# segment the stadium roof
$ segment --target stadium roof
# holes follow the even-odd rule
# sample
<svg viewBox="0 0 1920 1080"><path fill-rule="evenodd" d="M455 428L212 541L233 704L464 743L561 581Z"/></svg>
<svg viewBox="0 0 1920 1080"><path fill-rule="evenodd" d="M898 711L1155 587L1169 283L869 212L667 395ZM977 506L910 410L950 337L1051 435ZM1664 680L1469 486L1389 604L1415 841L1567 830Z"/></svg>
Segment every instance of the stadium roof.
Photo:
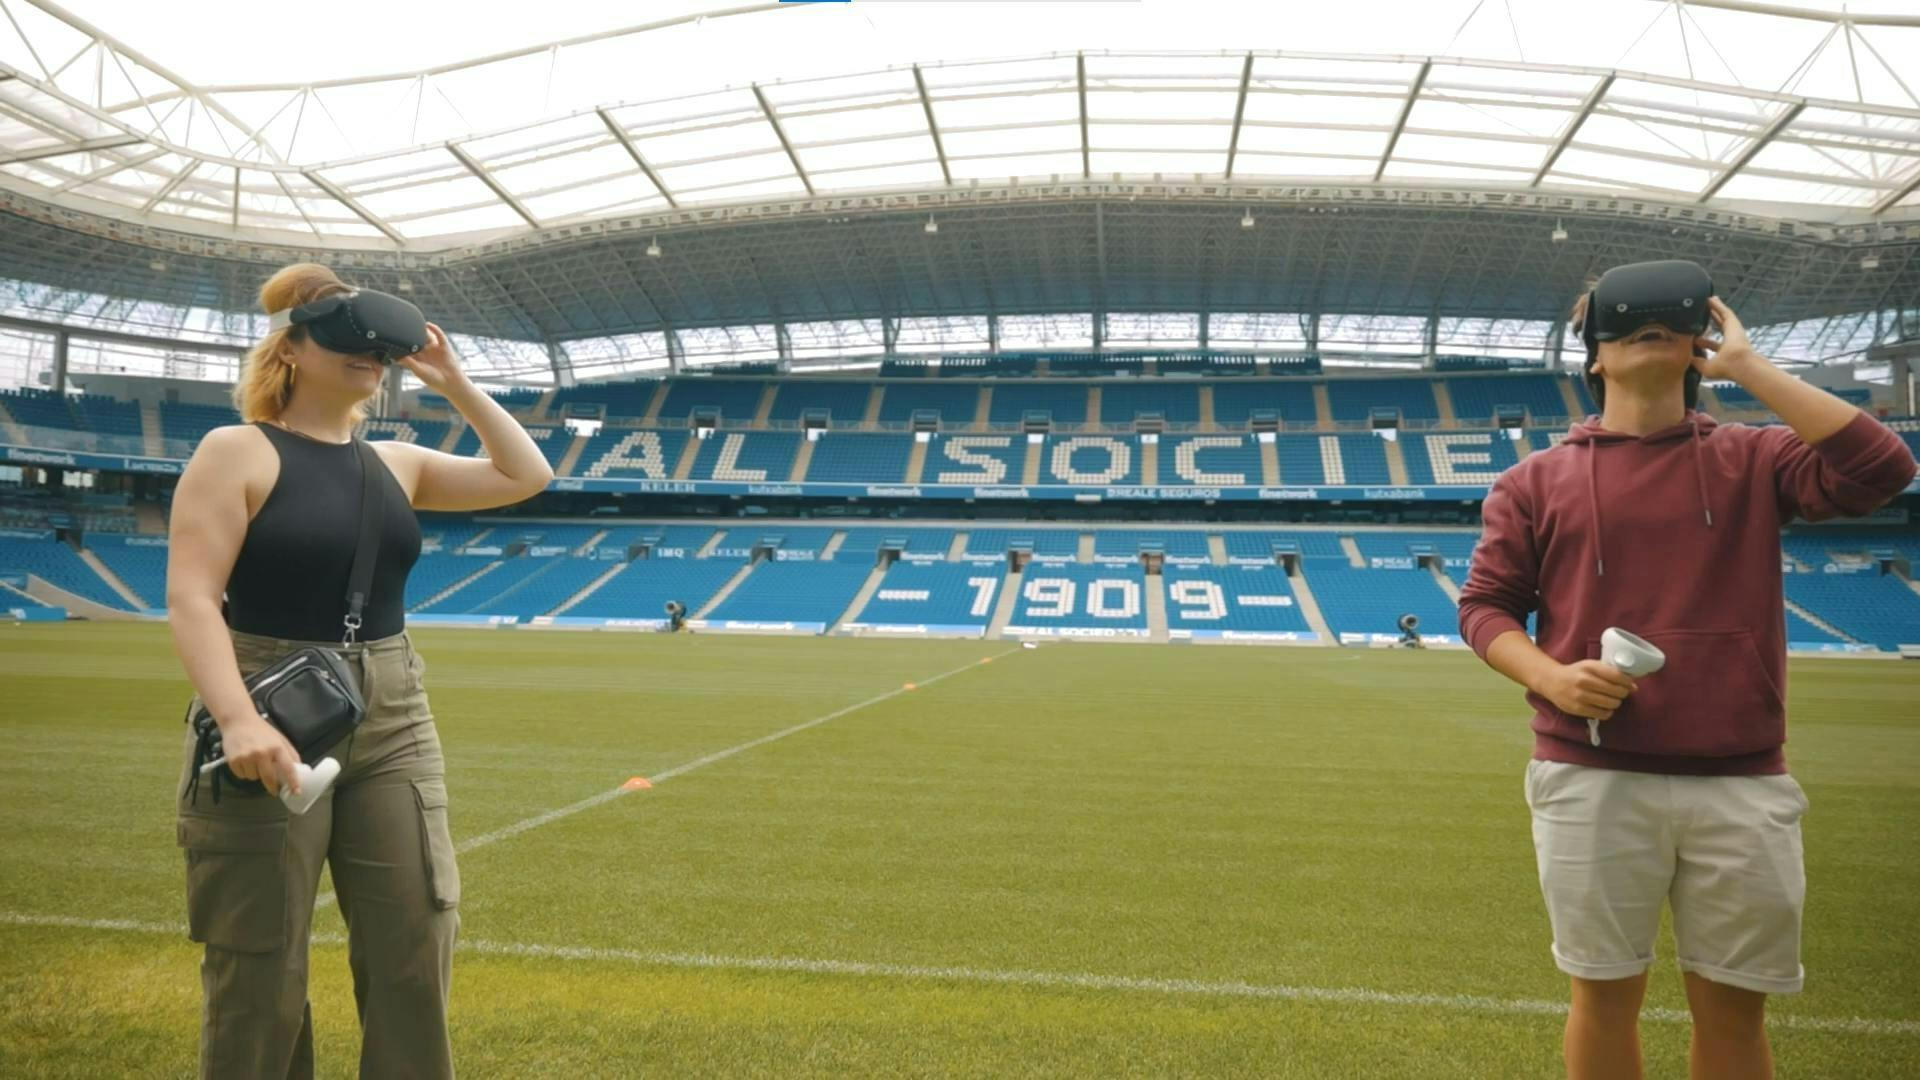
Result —
<svg viewBox="0 0 1920 1080"><path fill-rule="evenodd" d="M1596 0L1571 24L1564 3L1504 19L1487 4L1429 4L1412 37L1430 35L1465 10L1469 27L1512 32L1510 48L1460 52L1459 36L1398 53L1297 47L1300 4L1279 20L1229 4L1232 31L1186 6L1127 5L1149 20L1155 48L966 61L950 53L949 32L987 21L978 5L831 5L647 6L662 18L400 71L327 77L358 49L294 51L284 32L308 21L263 22L254 10L213 8L188 26L165 4L152 51L47 0L3 0L12 35L0 35L0 165L10 189L77 209L229 237L429 250L592 220L688 207L855 192L929 190L1039 178L1201 178L1348 184L1441 182L1503 190L1622 194L1825 221L1860 220L1920 206L1920 102L1894 61L1920 54L1920 15L1851 14L1730 0ZM931 36L928 61L878 68L847 31L873 10ZM1334 5L1329 42L1413 41L1389 23L1412 9L1364 2ZM259 55L323 69L297 81L206 81ZM412 41L350 5L329 4L330 25ZM1115 5L1060 5L1100 14L1098 30L1076 15L1081 42L1131 37L1107 26ZM1618 64L1595 64L1613 42L1638 28ZM160 46L198 54L178 72ZM1219 48L1251 37L1291 48ZM524 42L531 10L505 21ZM1270 22L1274 34L1246 34L1247 20ZM1167 44L1203 41L1208 51L1174 51ZM781 80L784 69L835 71ZM436 37L472 34L440 21ZM1527 49L1522 26L1548 39Z"/></svg>
<svg viewBox="0 0 1920 1080"><path fill-rule="evenodd" d="M1552 320L1593 269L1658 251L1704 261L1751 322L1861 316L1913 307L1920 296L1920 98L1900 60L1920 54L1920 16L1722 0L1587 0L1573 34L1563 0L1298 5L1182 4L647 4L647 25L608 25L627 5L541 5L542 41L529 45L526 19L447 18L474 8L335 0L324 19L262 20L254 2L206 0L188 22L170 5L0 0L0 212L0 275L191 307L246 312L265 265L317 256L376 286L406 281L436 318L467 333L543 343L694 327L1003 312L1268 311ZM995 60L1011 37L1036 54Z"/></svg>

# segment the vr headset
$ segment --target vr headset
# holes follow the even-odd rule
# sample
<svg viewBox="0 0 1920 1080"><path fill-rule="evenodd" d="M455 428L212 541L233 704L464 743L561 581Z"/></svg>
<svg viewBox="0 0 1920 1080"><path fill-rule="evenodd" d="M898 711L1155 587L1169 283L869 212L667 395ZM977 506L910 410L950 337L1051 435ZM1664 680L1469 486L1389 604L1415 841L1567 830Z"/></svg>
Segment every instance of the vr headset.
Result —
<svg viewBox="0 0 1920 1080"><path fill-rule="evenodd" d="M396 357L415 354L430 342L426 321L419 308L402 298L373 290L359 289L269 314L271 330L297 326L304 328L321 347L345 355L374 355L382 364L391 364Z"/></svg>
<svg viewBox="0 0 1920 1080"><path fill-rule="evenodd" d="M1595 402L1604 406L1604 381L1594 371L1600 342L1622 339L1655 322L1691 339L1706 333L1711 323L1707 300L1714 294L1711 277L1702 266L1687 260L1661 260L1629 264L1613 268L1602 275L1587 297L1586 313L1579 330L1587 351L1586 380ZM1689 409L1696 407L1701 376L1699 370L1690 367L1685 376L1685 405Z"/></svg>

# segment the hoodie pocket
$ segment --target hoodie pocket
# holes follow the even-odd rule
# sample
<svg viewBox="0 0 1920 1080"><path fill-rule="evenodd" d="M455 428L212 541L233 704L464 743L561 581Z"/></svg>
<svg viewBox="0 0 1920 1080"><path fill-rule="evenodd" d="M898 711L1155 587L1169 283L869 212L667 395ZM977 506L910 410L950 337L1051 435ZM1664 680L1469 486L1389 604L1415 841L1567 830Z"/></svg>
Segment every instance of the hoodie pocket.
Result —
<svg viewBox="0 0 1920 1080"><path fill-rule="evenodd" d="M1781 694L1768 673L1750 630L1675 630L1644 632L1640 635L1664 653L1667 661L1661 671L1638 679L1638 687L1611 719L1599 725L1603 747L1633 753L1707 757L1724 757L1764 751L1785 742L1785 708ZM1587 641L1587 658L1601 659L1600 641Z"/></svg>

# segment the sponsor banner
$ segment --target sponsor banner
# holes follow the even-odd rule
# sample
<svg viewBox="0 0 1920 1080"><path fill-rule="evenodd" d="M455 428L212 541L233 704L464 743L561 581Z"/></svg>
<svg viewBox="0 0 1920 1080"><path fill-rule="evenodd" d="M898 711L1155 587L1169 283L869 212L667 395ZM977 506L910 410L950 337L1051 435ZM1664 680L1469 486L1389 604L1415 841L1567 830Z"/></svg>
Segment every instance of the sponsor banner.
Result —
<svg viewBox="0 0 1920 1080"><path fill-rule="evenodd" d="M0 538L38 540L55 540L55 532L50 529L0 528Z"/></svg>
<svg viewBox="0 0 1920 1080"><path fill-rule="evenodd" d="M124 545L131 547L155 547L164 548L168 546L168 539L164 537L145 537L129 536L124 539Z"/></svg>
<svg viewBox="0 0 1920 1080"><path fill-rule="evenodd" d="M560 556L568 554L570 547L563 545L543 545L530 547L528 551L529 556L542 557Z"/></svg>
<svg viewBox="0 0 1920 1080"><path fill-rule="evenodd" d="M878 634L888 634L910 636L960 636L981 637L986 629L984 624L896 624L856 622L843 624L842 629L850 631L861 631Z"/></svg>
<svg viewBox="0 0 1920 1080"><path fill-rule="evenodd" d="M520 624L522 617L507 615L446 615L409 613L406 617L407 625L462 627L510 627Z"/></svg>
<svg viewBox="0 0 1920 1080"><path fill-rule="evenodd" d="M698 630L735 631L777 631L819 634L826 630L826 622L722 620L689 620L686 625Z"/></svg>
<svg viewBox="0 0 1920 1080"><path fill-rule="evenodd" d="M1402 639L1400 635L1375 633L1349 633L1338 634L1340 644L1397 645ZM1424 644L1461 644L1461 639L1455 635L1421 633L1420 638Z"/></svg>
<svg viewBox="0 0 1920 1080"><path fill-rule="evenodd" d="M1207 629L1203 630L1179 630L1171 632L1172 636L1197 640L1212 640L1250 642L1318 642L1319 636L1311 631L1300 632L1217 630Z"/></svg>
<svg viewBox="0 0 1920 1080"><path fill-rule="evenodd" d="M1005 629L1005 634L1022 637L1099 638L1119 639L1124 638L1146 638L1151 635L1149 629L1126 627L1070 627L1009 625Z"/></svg>
<svg viewBox="0 0 1920 1080"><path fill-rule="evenodd" d="M1789 641L1787 647L1791 652L1863 653L1874 653L1880 651L1875 645L1839 642L1795 642Z"/></svg>
<svg viewBox="0 0 1920 1080"><path fill-rule="evenodd" d="M4 609L4 615L11 620L25 622L41 622L64 621L67 617L66 609L59 607L19 607Z"/></svg>

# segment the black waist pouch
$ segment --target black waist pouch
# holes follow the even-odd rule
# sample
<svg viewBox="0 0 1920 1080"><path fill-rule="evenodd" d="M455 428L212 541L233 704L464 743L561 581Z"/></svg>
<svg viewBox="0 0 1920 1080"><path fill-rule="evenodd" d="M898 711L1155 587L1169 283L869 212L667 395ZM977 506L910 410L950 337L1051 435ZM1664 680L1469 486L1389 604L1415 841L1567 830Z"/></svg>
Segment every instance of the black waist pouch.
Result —
<svg viewBox="0 0 1920 1080"><path fill-rule="evenodd" d="M307 647L295 651L245 680L252 702L262 717L286 737L302 761L312 767L357 729L365 713L365 704L349 663L337 653L327 648ZM223 756L220 729L204 704L191 713L188 720L197 738L187 794L196 800L201 767ZM219 802L223 782L248 795L266 792L263 783L239 778L224 764L212 773L214 802Z"/></svg>

